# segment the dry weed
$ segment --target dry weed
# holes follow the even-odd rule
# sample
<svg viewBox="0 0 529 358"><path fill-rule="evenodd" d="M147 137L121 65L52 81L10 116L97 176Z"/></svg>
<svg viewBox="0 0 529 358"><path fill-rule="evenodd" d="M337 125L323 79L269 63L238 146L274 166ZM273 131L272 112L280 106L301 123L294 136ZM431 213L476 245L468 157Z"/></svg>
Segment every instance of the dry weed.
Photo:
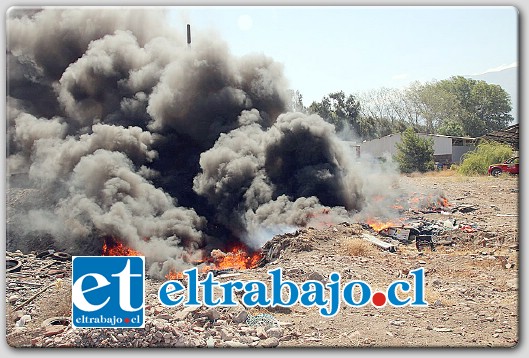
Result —
<svg viewBox="0 0 529 358"><path fill-rule="evenodd" d="M351 256L369 256L377 252L377 249L373 247L373 245L360 238L353 238L345 241L346 252Z"/></svg>
<svg viewBox="0 0 529 358"><path fill-rule="evenodd" d="M461 175L456 170L450 169L445 169L447 170L431 171L427 172L423 174L423 176L428 177L460 177Z"/></svg>

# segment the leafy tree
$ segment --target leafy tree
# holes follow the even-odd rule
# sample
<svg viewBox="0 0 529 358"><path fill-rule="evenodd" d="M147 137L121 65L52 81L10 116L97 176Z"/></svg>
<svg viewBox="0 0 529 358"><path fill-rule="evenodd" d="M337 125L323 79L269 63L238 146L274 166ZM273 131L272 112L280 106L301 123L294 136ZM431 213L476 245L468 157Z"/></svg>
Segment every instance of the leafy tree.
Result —
<svg viewBox="0 0 529 358"><path fill-rule="evenodd" d="M339 131L343 129L347 123L348 125L358 133L362 132L358 120L360 108L360 104L353 95L346 96L344 92L340 91L341 92L335 92L323 97L322 102L314 102L308 107L309 112L317 114L330 123L334 124L336 129Z"/></svg>
<svg viewBox="0 0 529 358"><path fill-rule="evenodd" d="M405 101L406 99L402 91L397 89L393 89L382 87L382 88L362 93L359 97L362 104L362 113L367 116L378 119L386 119L393 125L396 121L405 121L408 115Z"/></svg>
<svg viewBox="0 0 529 358"><path fill-rule="evenodd" d="M421 114L423 110L423 105L420 93L420 89L424 86L418 81L414 81L408 88L402 90L402 109L405 114L405 120L416 128L418 128L424 124L422 122L423 118Z"/></svg>
<svg viewBox="0 0 529 358"><path fill-rule="evenodd" d="M452 120L457 118L459 109L456 96L446 89L440 86L435 82L427 83L417 88L418 92L417 96L420 104L419 110L420 116L424 119L425 131L428 133L436 133L440 125L446 120Z"/></svg>
<svg viewBox="0 0 529 358"><path fill-rule="evenodd" d="M377 138L378 128L378 122L375 118L371 117L366 117L359 114L357 121L358 122L357 135L361 138L366 140L371 139Z"/></svg>
<svg viewBox="0 0 529 358"><path fill-rule="evenodd" d="M416 132L441 134L455 136L466 136L479 137L491 131L504 128L512 122L510 96L500 86L459 76L455 76L446 80L423 83L414 82L407 88L402 90L383 88L366 92L355 96L346 94L342 91L330 93L319 102L314 102L308 107L308 111L317 114L335 126L338 132L347 126L352 129L363 139L370 139L404 131L410 125ZM293 92L293 107L303 108L300 92Z"/></svg>
<svg viewBox="0 0 529 358"><path fill-rule="evenodd" d="M411 124L415 129L419 129L418 123L410 120L414 114L408 102L408 98L403 91L395 89L382 88L378 90L373 90L359 94L358 97L361 104L361 112L358 120L360 123L360 133L363 139L369 139L377 137L382 137L390 134L403 132Z"/></svg>
<svg viewBox="0 0 529 358"><path fill-rule="evenodd" d="M306 108L303 104L303 97L301 93L297 90L288 90L290 97L289 110L295 112L303 112L307 109Z"/></svg>
<svg viewBox="0 0 529 358"><path fill-rule="evenodd" d="M513 119L509 113L511 109L511 102L508 93L504 90L500 86L459 76L454 76L447 80L428 82L424 84L416 82L404 91L405 98L402 102L403 110L406 115L406 121L416 128L425 127L420 130L429 133L440 133L453 135L478 137L490 131L501 129L507 126Z"/></svg>
<svg viewBox="0 0 529 358"><path fill-rule="evenodd" d="M432 139L422 138L417 134L414 131L412 127L408 127L402 134L401 138L401 142L396 144L397 148L397 153L394 158L398 162L401 172L405 173L409 173L417 171L424 172L434 169L434 163L433 156L434 152Z"/></svg>
<svg viewBox="0 0 529 358"><path fill-rule="evenodd" d="M461 124L465 135L476 137L482 136L488 132L505 128L513 119L509 112L512 110L510 97L506 91L499 85L489 84L484 81L478 81L460 76L454 76L449 79L438 82L435 87L440 91L450 94L455 97L457 104L457 110L455 116L447 119L458 120Z"/></svg>
<svg viewBox="0 0 529 358"><path fill-rule="evenodd" d="M462 125L459 121L452 119L447 119L440 125L438 130L437 131L438 134L440 134L448 136L457 136L461 137L465 135L464 130Z"/></svg>

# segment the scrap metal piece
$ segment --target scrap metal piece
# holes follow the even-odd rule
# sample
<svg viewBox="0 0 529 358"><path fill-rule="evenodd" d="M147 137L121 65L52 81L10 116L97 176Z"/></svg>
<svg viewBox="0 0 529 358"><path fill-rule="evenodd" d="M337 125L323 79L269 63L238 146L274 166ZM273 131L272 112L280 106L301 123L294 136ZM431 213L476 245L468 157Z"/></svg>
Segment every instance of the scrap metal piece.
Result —
<svg viewBox="0 0 529 358"><path fill-rule="evenodd" d="M385 242L377 238L372 235L365 233L363 233L362 236L363 239L370 242L371 243L382 249L387 250L390 252L396 252L396 246L392 244L388 243Z"/></svg>
<svg viewBox="0 0 529 358"><path fill-rule="evenodd" d="M54 325L69 326L71 323L71 318L66 316L55 316L57 317L52 317L47 319L42 322L41 327L44 328L48 326Z"/></svg>
<svg viewBox="0 0 529 358"><path fill-rule="evenodd" d="M43 251L36 254L36 258L43 259L52 255L55 253L55 250L51 249L49 250Z"/></svg>
<svg viewBox="0 0 529 358"><path fill-rule="evenodd" d="M213 273L213 276L217 276L227 274L233 273L235 270L232 268L227 268L223 269L214 269L207 271Z"/></svg>
<svg viewBox="0 0 529 358"><path fill-rule="evenodd" d="M477 210L479 208L475 205L465 204L461 204L452 209L452 213L454 213L458 211L462 213L466 213Z"/></svg>
<svg viewBox="0 0 529 358"><path fill-rule="evenodd" d="M382 235L387 236L406 244L411 242L410 237L411 228L397 227L390 227L384 229L379 232Z"/></svg>
<svg viewBox="0 0 529 358"><path fill-rule="evenodd" d="M423 246L429 246L431 250L432 251L436 251L435 245L432 239L432 235L420 235L416 236L416 247L418 251L422 251Z"/></svg>

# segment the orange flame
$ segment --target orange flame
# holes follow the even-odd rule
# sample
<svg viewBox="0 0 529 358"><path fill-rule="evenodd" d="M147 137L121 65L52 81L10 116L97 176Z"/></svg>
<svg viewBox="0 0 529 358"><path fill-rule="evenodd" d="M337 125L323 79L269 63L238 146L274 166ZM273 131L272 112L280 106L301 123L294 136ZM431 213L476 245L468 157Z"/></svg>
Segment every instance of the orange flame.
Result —
<svg viewBox="0 0 529 358"><path fill-rule="evenodd" d="M450 207L451 205L446 197L442 195L441 196L431 195L416 195L418 196L413 196L408 199L408 203L412 209L429 209L434 210L442 208Z"/></svg>
<svg viewBox="0 0 529 358"><path fill-rule="evenodd" d="M392 227L398 226L402 226L402 224L390 221L383 222L377 221L374 219L370 219L366 220L366 222L371 228L378 232L387 228Z"/></svg>
<svg viewBox="0 0 529 358"><path fill-rule="evenodd" d="M126 246L119 240L113 237L105 237L101 255L104 256L145 256L140 252L130 248Z"/></svg>
<svg viewBox="0 0 529 358"><path fill-rule="evenodd" d="M185 277L184 276L183 272L178 272L172 269L171 269L169 273L165 275L165 278L168 280L181 280Z"/></svg>
<svg viewBox="0 0 529 358"><path fill-rule="evenodd" d="M262 256L261 252L258 251L251 253L244 245L240 244L232 248L229 252L225 253L220 250L212 250L210 257L204 260L212 264L203 266L198 270L203 273L213 270L229 269L242 270L253 268L257 265ZM177 279L179 280L184 278L184 274L173 269L171 269L169 273L165 275L165 279L172 280Z"/></svg>
<svg viewBox="0 0 529 358"><path fill-rule="evenodd" d="M451 206L451 205L448 200L447 198L443 197L442 196L439 200L441 206L443 207L447 207Z"/></svg>
<svg viewBox="0 0 529 358"><path fill-rule="evenodd" d="M252 268L256 266L261 257L261 252L249 253L248 251L243 245L239 245L232 248L228 253L224 253L219 250L213 250L211 255L213 260L214 269L227 269L231 268L241 270Z"/></svg>
<svg viewBox="0 0 529 358"><path fill-rule="evenodd" d="M185 276L183 272L179 271L174 270L176 269L171 269L165 276L166 279L169 280L180 280L184 279ZM204 273L209 272L207 271L211 270L211 266L204 266L199 269L199 272Z"/></svg>

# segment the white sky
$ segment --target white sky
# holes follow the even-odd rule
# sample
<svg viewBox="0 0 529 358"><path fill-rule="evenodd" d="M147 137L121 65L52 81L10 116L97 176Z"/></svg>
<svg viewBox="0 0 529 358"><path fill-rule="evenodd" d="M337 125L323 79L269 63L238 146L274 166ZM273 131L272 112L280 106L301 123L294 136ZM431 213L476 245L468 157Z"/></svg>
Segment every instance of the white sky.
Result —
<svg viewBox="0 0 529 358"><path fill-rule="evenodd" d="M500 6L438 7L375 6L371 7L351 6L260 7L254 6L197 7L183 6L175 9L171 17L171 24L185 32L185 24L190 23L193 31L212 29L226 41L233 54L263 53L282 63L291 88L302 92L305 106L333 91L344 90L347 94L385 87L402 87L417 79L421 82L444 79L454 75L473 75L518 65L518 13L514 7Z"/></svg>

